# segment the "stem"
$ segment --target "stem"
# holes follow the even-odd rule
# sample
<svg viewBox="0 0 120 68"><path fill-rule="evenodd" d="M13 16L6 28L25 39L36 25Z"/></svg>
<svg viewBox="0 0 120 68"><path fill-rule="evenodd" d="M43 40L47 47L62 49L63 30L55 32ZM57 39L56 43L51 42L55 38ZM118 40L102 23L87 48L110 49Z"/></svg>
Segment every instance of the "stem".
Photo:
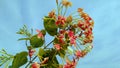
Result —
<svg viewBox="0 0 120 68"><path fill-rule="evenodd" d="M56 55L57 51L56 51L53 56L52 58L52 62L53 60Z"/></svg>
<svg viewBox="0 0 120 68"><path fill-rule="evenodd" d="M63 4L61 7L61 13L62 15L63 8Z"/></svg>
<svg viewBox="0 0 120 68"><path fill-rule="evenodd" d="M76 10L74 13L73 11L70 15L76 14L77 12Z"/></svg>
<svg viewBox="0 0 120 68"><path fill-rule="evenodd" d="M77 42L77 46L81 51L82 49ZM80 41L78 40L77 40L78 42Z"/></svg>
<svg viewBox="0 0 120 68"><path fill-rule="evenodd" d="M25 43L26 45L26 47L28 47L27 43L27 39Z"/></svg>
<svg viewBox="0 0 120 68"><path fill-rule="evenodd" d="M59 15L59 8L57 3L57 7L58 13Z"/></svg>
<svg viewBox="0 0 120 68"><path fill-rule="evenodd" d="M65 11L63 15L63 17L64 17L67 11L67 7L66 6Z"/></svg>
<svg viewBox="0 0 120 68"><path fill-rule="evenodd" d="M36 55L26 66L25 68L27 68L31 63L32 62L38 57Z"/></svg>
<svg viewBox="0 0 120 68"><path fill-rule="evenodd" d="M57 3L58 15L59 17L60 11L60 7L61 3L58 5Z"/></svg>
<svg viewBox="0 0 120 68"><path fill-rule="evenodd" d="M45 49L54 41L51 41L51 42L47 44L44 48Z"/></svg>

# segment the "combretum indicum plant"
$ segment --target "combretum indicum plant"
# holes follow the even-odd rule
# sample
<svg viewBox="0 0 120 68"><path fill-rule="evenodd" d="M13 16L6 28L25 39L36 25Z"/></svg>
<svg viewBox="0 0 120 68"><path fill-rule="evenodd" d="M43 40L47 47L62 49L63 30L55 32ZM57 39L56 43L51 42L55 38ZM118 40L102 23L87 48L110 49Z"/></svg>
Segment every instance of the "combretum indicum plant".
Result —
<svg viewBox="0 0 120 68"><path fill-rule="evenodd" d="M92 45L93 40L93 36L92 29L93 31L94 22L90 16L84 12L82 8L79 8L74 12L70 14L67 13L68 8L72 6L72 3L67 0L63 0L61 1L56 0L57 9L55 9L50 12L45 16L43 17L43 21L44 29L38 29L34 31L32 30L34 29L28 30L28 29L26 25L25 25L16 33L23 36L23 38L18 39L21 40L25 41L25 45L27 49L26 51L23 51L14 55L8 54L3 48L0 52L0 66L5 65L5 68L21 68L19 67L26 68L76 68L77 62L78 64L79 59L83 58L93 47L93 43ZM54 39L49 43L45 43L46 39L49 39L50 37L49 38L45 37L46 35L46 34L51 36ZM35 33L37 34L32 34Z"/></svg>

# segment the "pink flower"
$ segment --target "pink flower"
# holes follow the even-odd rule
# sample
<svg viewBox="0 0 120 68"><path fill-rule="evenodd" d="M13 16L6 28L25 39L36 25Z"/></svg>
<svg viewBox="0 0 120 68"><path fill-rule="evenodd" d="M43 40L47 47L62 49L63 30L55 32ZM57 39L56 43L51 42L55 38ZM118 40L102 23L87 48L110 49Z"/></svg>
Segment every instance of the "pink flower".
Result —
<svg viewBox="0 0 120 68"><path fill-rule="evenodd" d="M77 63L75 59L73 58L72 64L73 68L75 68Z"/></svg>
<svg viewBox="0 0 120 68"><path fill-rule="evenodd" d="M60 50L61 49L60 44L55 44L54 47L58 50Z"/></svg>
<svg viewBox="0 0 120 68"><path fill-rule="evenodd" d="M78 59L82 56L82 55L81 51L77 50L75 54Z"/></svg>
<svg viewBox="0 0 120 68"><path fill-rule="evenodd" d="M40 65L36 62L35 62L30 66L33 68L40 68Z"/></svg>
<svg viewBox="0 0 120 68"><path fill-rule="evenodd" d="M68 36L70 40L70 44L76 45L76 40L77 36L75 36L73 31L68 31Z"/></svg>
<svg viewBox="0 0 120 68"><path fill-rule="evenodd" d="M37 37L39 38L43 38L43 35L41 31L39 30L35 30L38 32Z"/></svg>
<svg viewBox="0 0 120 68"><path fill-rule="evenodd" d="M63 30L58 31L61 33L59 34L63 34L67 31Z"/></svg>
<svg viewBox="0 0 120 68"><path fill-rule="evenodd" d="M30 49L29 52L29 56L32 57L33 53L34 55L35 50Z"/></svg>
<svg viewBox="0 0 120 68"><path fill-rule="evenodd" d="M88 29L84 31L85 36L88 37L88 36L92 35L92 29L88 28Z"/></svg>
<svg viewBox="0 0 120 68"><path fill-rule="evenodd" d="M60 43L63 44L64 43L64 39L63 41L64 38L64 35L62 34L60 34L58 38Z"/></svg>
<svg viewBox="0 0 120 68"><path fill-rule="evenodd" d="M66 18L61 16L58 16L58 21L57 19L56 25L62 25L63 26L65 24L66 20Z"/></svg>
<svg viewBox="0 0 120 68"><path fill-rule="evenodd" d="M64 36L65 35L61 34L60 33L59 38L64 38Z"/></svg>
<svg viewBox="0 0 120 68"><path fill-rule="evenodd" d="M66 63L63 68L75 68L76 66L76 60L74 58L73 61L66 60Z"/></svg>
<svg viewBox="0 0 120 68"><path fill-rule="evenodd" d="M71 68L69 64L65 64L64 67L65 68Z"/></svg>
<svg viewBox="0 0 120 68"><path fill-rule="evenodd" d="M73 38L70 39L70 44L76 45L76 40Z"/></svg>
<svg viewBox="0 0 120 68"><path fill-rule="evenodd" d="M74 32L72 31L68 31L68 36L70 37L74 36Z"/></svg>
<svg viewBox="0 0 120 68"><path fill-rule="evenodd" d="M80 20L79 22L78 20L78 27L82 29L83 30L87 29L89 27L89 23L84 22Z"/></svg>

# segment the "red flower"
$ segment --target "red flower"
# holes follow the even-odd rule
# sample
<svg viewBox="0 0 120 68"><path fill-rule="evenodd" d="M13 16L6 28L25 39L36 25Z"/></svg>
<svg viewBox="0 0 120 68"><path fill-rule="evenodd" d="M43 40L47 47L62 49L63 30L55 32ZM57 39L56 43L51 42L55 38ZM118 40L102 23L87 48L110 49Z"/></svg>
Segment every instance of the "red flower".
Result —
<svg viewBox="0 0 120 68"><path fill-rule="evenodd" d="M40 68L40 65L36 62L35 62L30 66L33 68Z"/></svg>
<svg viewBox="0 0 120 68"><path fill-rule="evenodd" d="M57 19L56 25L63 25L61 26L65 25L66 19L65 17L59 16L58 17L58 21Z"/></svg>
<svg viewBox="0 0 120 68"><path fill-rule="evenodd" d="M82 55L81 51L77 50L75 54L75 56L79 59Z"/></svg>
<svg viewBox="0 0 120 68"><path fill-rule="evenodd" d="M29 56L32 57L33 53L34 55L35 50L30 49L29 52Z"/></svg>
<svg viewBox="0 0 120 68"><path fill-rule="evenodd" d="M64 67L65 68L71 68L69 64L65 64Z"/></svg>
<svg viewBox="0 0 120 68"><path fill-rule="evenodd" d="M70 40L70 44L76 45L76 39L72 38Z"/></svg>
<svg viewBox="0 0 120 68"><path fill-rule="evenodd" d="M70 44L76 45L76 40L77 36L75 36L73 31L68 31L68 36L70 40Z"/></svg>
<svg viewBox="0 0 120 68"><path fill-rule="evenodd" d="M58 50L60 50L61 49L60 44L55 44L54 47Z"/></svg>
<svg viewBox="0 0 120 68"><path fill-rule="evenodd" d="M82 29L83 30L87 29L88 28L90 23L88 22L84 22L80 20L79 22L78 20L78 27Z"/></svg>
<svg viewBox="0 0 120 68"><path fill-rule="evenodd" d="M41 31L39 30L35 30L38 32L37 37L39 38L43 38L44 37Z"/></svg>
<svg viewBox="0 0 120 68"><path fill-rule="evenodd" d="M63 34L67 31L63 30L58 31L61 33L59 34Z"/></svg>
<svg viewBox="0 0 120 68"><path fill-rule="evenodd" d="M84 33L87 38L89 36L92 35L92 31L89 27L88 29L86 29Z"/></svg>
<svg viewBox="0 0 120 68"><path fill-rule="evenodd" d="M85 50L84 49L81 53L81 57L84 57L88 52Z"/></svg>
<svg viewBox="0 0 120 68"><path fill-rule="evenodd" d="M69 37L73 37L74 36L74 32L72 31L68 31L68 35Z"/></svg>
<svg viewBox="0 0 120 68"><path fill-rule="evenodd" d="M74 58L73 61L66 60L66 63L63 68L75 68L76 66L76 60Z"/></svg>
<svg viewBox="0 0 120 68"><path fill-rule="evenodd" d="M59 41L62 45L64 42L64 35L62 34L60 34L58 38Z"/></svg>

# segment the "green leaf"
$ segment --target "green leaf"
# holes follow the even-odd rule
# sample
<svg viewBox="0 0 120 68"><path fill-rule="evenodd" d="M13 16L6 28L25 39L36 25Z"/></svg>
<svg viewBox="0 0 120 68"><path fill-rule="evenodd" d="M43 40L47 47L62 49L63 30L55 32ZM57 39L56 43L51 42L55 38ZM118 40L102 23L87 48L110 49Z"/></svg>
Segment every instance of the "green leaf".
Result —
<svg viewBox="0 0 120 68"><path fill-rule="evenodd" d="M53 36L57 34L57 27L55 23L55 20L52 18L46 18L45 16L44 21L44 25L45 29L48 33L49 35Z"/></svg>
<svg viewBox="0 0 120 68"><path fill-rule="evenodd" d="M30 38L22 38L18 39L18 41L23 40L30 40Z"/></svg>
<svg viewBox="0 0 120 68"><path fill-rule="evenodd" d="M65 50L60 50L58 53L59 56L63 58L65 57Z"/></svg>
<svg viewBox="0 0 120 68"><path fill-rule="evenodd" d="M10 68L12 68L12 66L7 67Z"/></svg>
<svg viewBox="0 0 120 68"><path fill-rule="evenodd" d="M20 29L20 30L16 33L27 37L31 37L32 35L28 30L27 26L25 25L21 28ZM32 31L32 30L31 29L31 31Z"/></svg>
<svg viewBox="0 0 120 68"><path fill-rule="evenodd" d="M14 59L12 63L12 68L18 68L26 63L27 63L28 59L27 58L28 53L24 51L20 53L19 53L14 56ZM11 68L11 67L10 66L10 68Z"/></svg>
<svg viewBox="0 0 120 68"><path fill-rule="evenodd" d="M45 53L44 49L40 48L39 51L38 55L41 56L43 56Z"/></svg>
<svg viewBox="0 0 120 68"><path fill-rule="evenodd" d="M44 44L44 40L42 38L38 38L37 35L36 35L32 36L32 38L30 39L30 43L33 48L37 48L42 46Z"/></svg>
<svg viewBox="0 0 120 68"><path fill-rule="evenodd" d="M45 58L45 57L49 57L48 62L46 64L48 64L45 66L43 68L58 68L59 65L59 63L56 57L57 53L55 49L46 50L45 53L43 54L43 56ZM42 68L42 67L41 68Z"/></svg>
<svg viewBox="0 0 120 68"><path fill-rule="evenodd" d="M46 30L42 29L41 31L43 35L46 35Z"/></svg>
<svg viewBox="0 0 120 68"><path fill-rule="evenodd" d="M44 49L40 48L38 54L40 62L41 60L42 62L43 56L45 53Z"/></svg>

